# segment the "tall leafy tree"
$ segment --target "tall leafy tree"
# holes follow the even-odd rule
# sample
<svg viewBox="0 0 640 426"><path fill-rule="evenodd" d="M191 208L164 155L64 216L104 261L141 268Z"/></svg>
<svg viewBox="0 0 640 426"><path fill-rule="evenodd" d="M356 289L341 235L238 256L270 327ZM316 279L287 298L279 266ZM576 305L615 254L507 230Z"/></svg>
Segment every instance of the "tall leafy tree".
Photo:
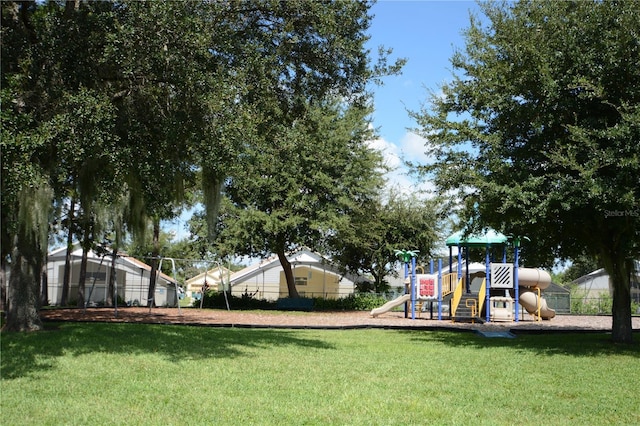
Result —
<svg viewBox="0 0 640 426"><path fill-rule="evenodd" d="M28 59L26 53L30 44L36 40L32 25L23 15L28 15L28 5L2 3L2 79L1 84L2 108L0 115L2 121L0 142L1 146L2 193L0 213L2 217L2 271L9 265L11 270L8 288L6 312L7 318L6 328L14 330L37 330L42 326L38 314L39 277L43 254L43 234L49 207L50 188L38 163L32 160L33 152L42 152L45 142L38 136L32 115L25 109L26 103L19 89L24 83L24 78L20 73L21 62ZM33 182L33 185L23 185L24 181ZM15 47L10 50L6 46Z"/></svg>
<svg viewBox="0 0 640 426"><path fill-rule="evenodd" d="M104 204L103 194L109 194L114 214L109 220L119 242L125 230L144 230L147 217L157 221L172 217L184 201L184 188L200 177L210 225L215 218L223 182L231 173L230 165L253 155L261 146L277 146L281 139L289 151L293 140L299 139L311 121L306 119L308 106L322 103L329 95L351 105L364 105L366 84L385 64L370 65L365 45L369 2L244 1L234 2L96 2L74 1L66 2L2 2L2 94L3 262L10 258L12 267L27 254L41 257L25 260L31 270L42 262L46 248L45 227L27 214L74 195L86 224L95 219L96 206ZM17 317L10 308L9 324L19 328L37 323L37 302L32 305L28 287L34 274L20 276L23 267L10 276L23 287L14 287L26 297L13 299L30 315ZM39 211L38 218L48 217L48 211Z"/></svg>
<svg viewBox="0 0 640 426"><path fill-rule="evenodd" d="M151 261L153 270L148 298L152 299L155 289L155 272L160 254L160 221L174 218L186 201L185 189L193 186L197 179L201 183L208 215L211 221L215 220L225 168L235 159L233 145L239 143L247 115L239 98L244 86L243 57L258 62L257 47L245 48L252 43L242 36L242 25L259 25L254 21L245 24L235 7L244 7L242 3L202 2L132 2L123 2L117 13L118 31L111 36L108 52L109 63L117 65L113 100L118 109L118 134L130 151L127 177L131 203L128 225L137 238L143 238L147 220L152 222L154 248ZM261 3L262 8L269 9L269 5Z"/></svg>
<svg viewBox="0 0 640 426"><path fill-rule="evenodd" d="M265 257L275 253L283 266L290 298L298 296L287 254L294 249L304 246L320 250L330 247L333 239L338 238L341 230L349 227L352 213L374 198L383 182L377 168L381 162L380 154L368 147L366 141L370 133L366 116L369 110L356 107L343 106L333 99L319 105L309 106L306 116L302 117L291 126L282 125L261 143L249 147L242 157L243 161L231 176L225 191L235 207L226 213L220 227L220 251L245 255Z"/></svg>
<svg viewBox="0 0 640 426"><path fill-rule="evenodd" d="M92 8L79 11L71 1L63 5L55 3L4 2L2 6L2 32L3 161L2 165L3 259L10 258L12 268L10 306L7 316L7 327L14 330L36 329L40 326L37 314L38 303L33 303L32 292L39 290L39 278L34 279L33 268L43 264L47 247L49 226L42 222L52 208L54 199L62 197L72 188L77 189L81 199L90 198L96 179L104 179L106 168L97 159L112 152L104 147L113 141L109 127L112 117L105 99L96 89L90 77L95 70L96 52L86 40L101 39L107 25L97 19L104 4L92 4ZM84 173L85 179L77 179Z"/></svg>
<svg viewBox="0 0 640 426"><path fill-rule="evenodd" d="M453 55L452 64L459 74L432 99L432 109L414 114L437 162L424 170L433 173L435 183L444 191L458 189L468 216L475 216L479 225L488 225L514 235L529 235L538 255L547 258L578 258L584 254L598 259L610 275L613 287L612 336L615 342L631 342L630 277L633 271L633 261L640 253L640 157L638 149L640 138L640 3L607 1L553 2L520 1L515 3L482 3L486 21L473 19L466 33L466 49Z"/></svg>
<svg viewBox="0 0 640 426"><path fill-rule="evenodd" d="M388 290L388 283L384 281L387 276L392 275L397 271L398 260L396 256L396 250L418 250L418 263L429 261L434 254L435 245L439 239L437 231L440 227L438 203L435 199L420 199L415 196L405 196L393 189L385 201L379 197L366 205L354 215L350 227L340 234L336 242L332 257L344 270L357 275L373 277L373 291L378 293Z"/></svg>
<svg viewBox="0 0 640 426"><path fill-rule="evenodd" d="M51 169L51 177L56 196L63 203L68 201L69 206L65 223L68 230L67 253L61 301L61 305L66 305L69 296L69 268L70 252L74 238L81 242L85 253L93 247L97 229L103 226L97 221L102 217L96 213L97 206L109 204L116 194L121 191L122 179L118 179L120 160L117 149L118 138L114 134L114 110L106 96L98 94L95 90L89 91L81 87L73 87L63 97L61 111L52 116L45 127L51 146L51 152L56 160ZM84 286L84 271L86 271L86 261L83 255L79 286L80 293ZM78 297L77 304L82 305L82 297Z"/></svg>
<svg viewBox="0 0 640 426"><path fill-rule="evenodd" d="M230 232L228 216L224 226L236 246L243 245L239 253L256 255L277 254L285 271L290 297L298 296L285 253L301 245L317 246L330 240L337 232L341 221L348 221L350 204L362 200L378 178L373 176L375 154L363 148L368 84L379 75L398 72L403 61L390 66L386 64L386 52L381 52L380 61L372 66L364 45L368 37L366 33L370 23L369 2L309 2L296 0L278 3L262 2L241 2L231 6L239 17L235 28L246 42L240 54L234 57L248 72L240 99L249 106L255 118L251 133L244 138L238 158L240 168L233 170L226 191L236 206L234 230ZM337 164L347 167L338 171Z"/></svg>
<svg viewBox="0 0 640 426"><path fill-rule="evenodd" d="M172 218L184 197L184 187L194 178L193 159L189 149L190 133L196 132L197 116L201 114L200 91L190 85L190 78L202 82L199 77L206 73L207 67L202 58L202 70L198 70L194 62L206 55L206 45L202 44L206 29L202 27L197 15L190 17L194 3L125 2L116 12L118 31L111 35L106 57L114 67L113 100L118 112L118 133L130 155L127 160L126 177L130 189L131 213L128 223L136 238L144 238L147 221L151 221L154 240L154 252L151 260L152 270L148 299L152 301L155 290L155 273L160 253L159 233L161 220ZM208 88L203 85L200 89L206 92Z"/></svg>

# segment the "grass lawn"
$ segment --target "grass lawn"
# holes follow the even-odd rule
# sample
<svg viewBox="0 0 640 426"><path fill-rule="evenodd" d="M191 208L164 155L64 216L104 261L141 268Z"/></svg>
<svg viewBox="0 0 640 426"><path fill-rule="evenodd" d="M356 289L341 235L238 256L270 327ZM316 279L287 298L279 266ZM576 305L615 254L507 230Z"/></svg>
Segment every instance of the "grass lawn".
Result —
<svg viewBox="0 0 640 426"><path fill-rule="evenodd" d="M46 331L28 334L2 333L0 408L3 425L107 425L112 424L149 425L334 424L533 425L640 424L640 345L618 346L610 344L606 334L519 335L516 339L488 338L466 332L376 330L292 330L194 327L138 324L48 323Z"/></svg>

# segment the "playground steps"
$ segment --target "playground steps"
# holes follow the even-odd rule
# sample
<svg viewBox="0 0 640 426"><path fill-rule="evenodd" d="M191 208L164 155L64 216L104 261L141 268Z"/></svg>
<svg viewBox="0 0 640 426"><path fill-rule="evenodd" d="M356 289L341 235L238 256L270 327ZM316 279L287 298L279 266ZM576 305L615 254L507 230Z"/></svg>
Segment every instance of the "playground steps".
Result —
<svg viewBox="0 0 640 426"><path fill-rule="evenodd" d="M453 322L474 323L485 323L484 319L480 317L478 312L473 312L472 307L467 305L467 300L474 300L477 304L478 294L468 293L463 293L459 304L456 310L455 316L451 318Z"/></svg>

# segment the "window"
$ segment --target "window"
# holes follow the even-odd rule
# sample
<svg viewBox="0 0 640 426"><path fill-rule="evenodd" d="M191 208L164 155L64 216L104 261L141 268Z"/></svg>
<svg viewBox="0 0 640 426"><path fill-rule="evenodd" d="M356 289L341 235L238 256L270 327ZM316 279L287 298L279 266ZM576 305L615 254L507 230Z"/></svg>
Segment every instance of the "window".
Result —
<svg viewBox="0 0 640 426"><path fill-rule="evenodd" d="M307 277L295 277L294 281L296 286L306 286L307 284Z"/></svg>

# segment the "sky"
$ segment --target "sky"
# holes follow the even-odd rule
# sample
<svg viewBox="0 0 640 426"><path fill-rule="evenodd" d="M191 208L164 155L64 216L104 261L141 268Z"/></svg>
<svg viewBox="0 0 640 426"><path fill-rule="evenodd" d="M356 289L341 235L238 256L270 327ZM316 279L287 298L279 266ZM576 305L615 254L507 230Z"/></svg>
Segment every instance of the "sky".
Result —
<svg viewBox="0 0 640 426"><path fill-rule="evenodd" d="M410 160L424 163L427 159L424 153L425 140L409 130L417 126L406 110L419 111L422 104L428 100L429 91L438 92L442 84L452 79L452 72L449 61L455 50L464 48L463 30L469 26L469 12L480 15L479 8L475 1L391 0L379 0L370 11L374 17L369 31L371 38L367 46L374 54L380 45L394 50L390 59L403 58L408 59L401 75L385 77L383 86L374 88L374 103L373 126L377 129L379 137L372 145L384 152L387 165L400 167L388 176L391 186L398 186L405 194L419 188L430 189L432 184L426 182L417 183L407 176L401 161Z"/></svg>

